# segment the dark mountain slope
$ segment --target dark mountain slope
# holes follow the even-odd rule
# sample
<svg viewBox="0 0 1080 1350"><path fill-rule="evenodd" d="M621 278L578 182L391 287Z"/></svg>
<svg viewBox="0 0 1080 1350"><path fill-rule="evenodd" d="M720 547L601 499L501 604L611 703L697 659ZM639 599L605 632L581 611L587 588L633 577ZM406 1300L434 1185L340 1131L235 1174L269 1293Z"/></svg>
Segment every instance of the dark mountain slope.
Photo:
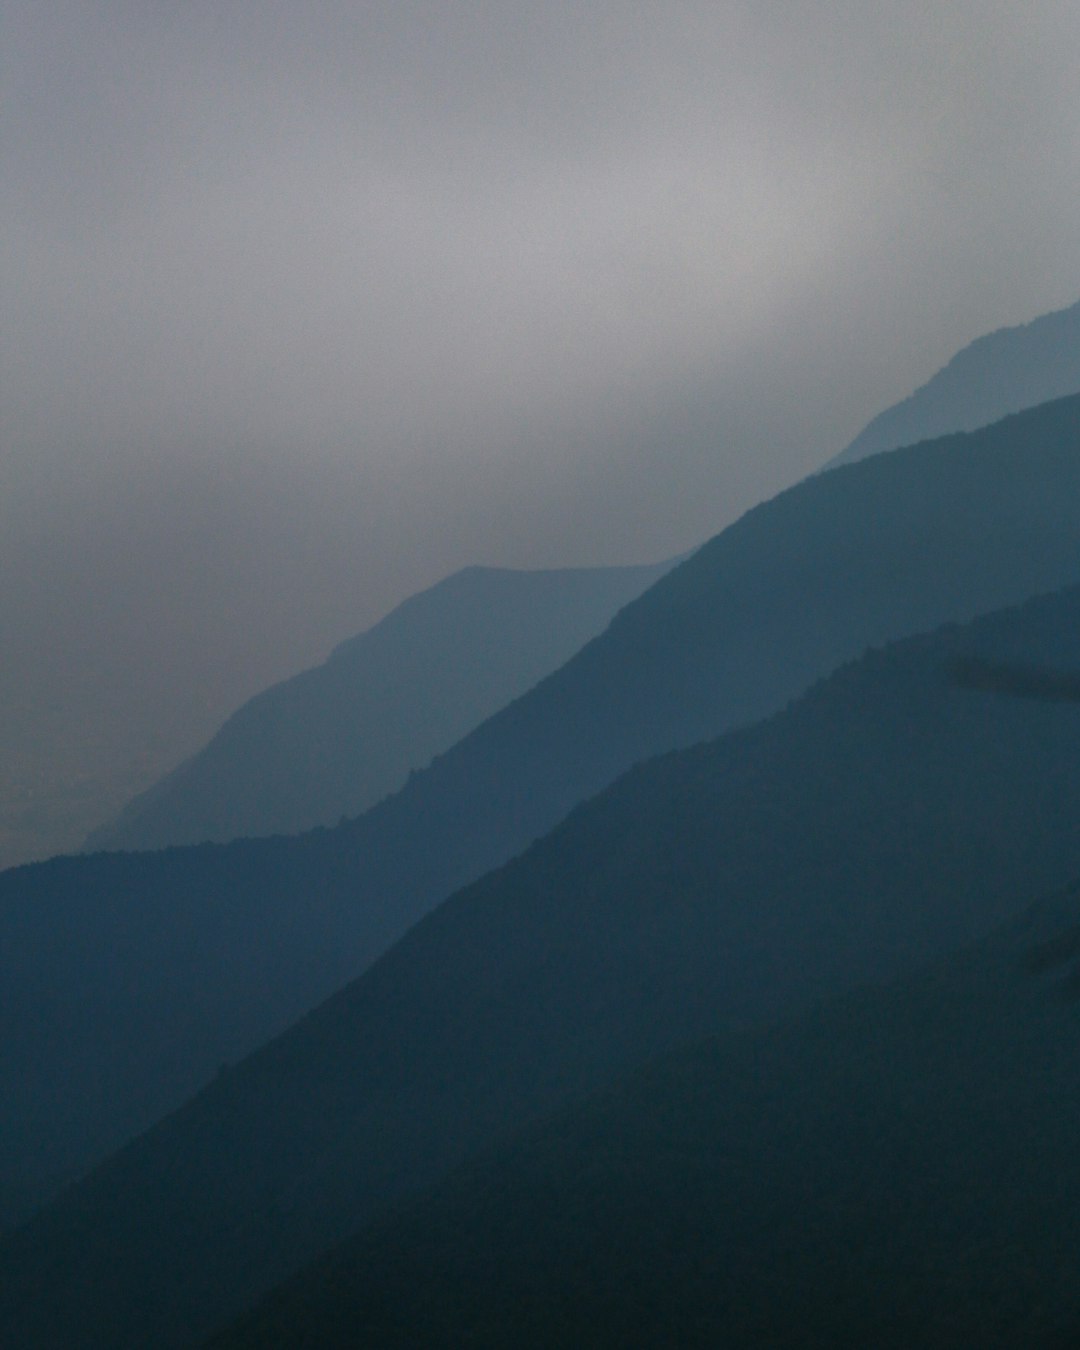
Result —
<svg viewBox="0 0 1080 1350"><path fill-rule="evenodd" d="M1080 872L1080 707L963 688L952 674L961 659L1066 670L1080 666L1080 588L872 654L818 686L790 709L758 727L636 768L518 860L442 904L364 976L285 1035L223 1075L201 1095L75 1188L5 1247L0 1269L0 1339L26 1346L170 1346L203 1333L387 1203L414 1189L508 1130L630 1065L694 1037L803 1006L816 998L934 957L1009 915L1018 895L1056 886Z"/></svg>
<svg viewBox="0 0 1080 1350"><path fill-rule="evenodd" d="M1013 412L1080 391L1080 301L1068 308L1039 317L1028 324L1002 329L977 339L954 356L947 365L909 397L878 415L829 465L834 466L952 432L980 428Z"/></svg>
<svg viewBox="0 0 1080 1350"><path fill-rule="evenodd" d="M823 673L874 644L1080 579L1080 397L1020 414L991 428L871 459L807 481L743 517L630 605L573 659L356 822L303 837L176 850L141 857L98 855L0 874L0 1102L4 1111L0 1190L19 1187L25 1204L181 1102L217 1069L276 1032L355 974L445 895L516 853L637 760L769 714Z"/></svg>
<svg viewBox="0 0 1080 1350"><path fill-rule="evenodd" d="M560 665L607 625L616 611L658 579L672 564L527 572L472 566L405 602L373 628L339 645L325 664L268 689L239 709L201 752L133 801L118 819L96 831L87 842L87 849L140 849L279 833L293 834L359 814L402 785L410 770L423 767L482 721Z"/></svg>
<svg viewBox="0 0 1080 1350"><path fill-rule="evenodd" d="M765 1032L725 1038L666 1059L487 1161L464 1170L420 1203L381 1222L267 1301L250 1320L212 1342L215 1350L381 1347L679 1347L860 1350L1061 1350L1080 1344L1080 1072L1080 892L1079 887L976 948L895 986L865 990Z"/></svg>

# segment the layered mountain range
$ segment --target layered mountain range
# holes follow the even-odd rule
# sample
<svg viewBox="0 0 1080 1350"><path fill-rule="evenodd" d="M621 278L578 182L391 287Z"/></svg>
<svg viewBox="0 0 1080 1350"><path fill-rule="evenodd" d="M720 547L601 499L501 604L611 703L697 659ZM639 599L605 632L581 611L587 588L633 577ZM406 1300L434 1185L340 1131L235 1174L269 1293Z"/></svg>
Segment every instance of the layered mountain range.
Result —
<svg viewBox="0 0 1080 1350"><path fill-rule="evenodd" d="M295 838L60 860L0 874L0 1012L4 1028L2 1185L10 1218L182 1101L225 1064L257 1046L360 971L448 893L508 859L634 762L767 715L830 669L875 644L1080 580L1080 397L1020 414L977 433L945 438L815 477L751 512L657 582L562 668L489 720L394 795L355 821Z"/></svg>
<svg viewBox="0 0 1080 1350"><path fill-rule="evenodd" d="M506 703L556 668L606 625L617 609L653 583L671 564L652 567L579 569L531 573L479 567L466 569L407 601L370 630L340 644L326 663L262 692L234 713L205 748L128 804L120 816L92 832L87 849L139 849L301 831L363 812ZM911 396L880 414L832 463L839 464L960 430L972 430L1026 407L1080 391L1080 302L1068 308L982 337L963 350Z"/></svg>
<svg viewBox="0 0 1080 1350"><path fill-rule="evenodd" d="M241 708L202 753L132 805L101 840L154 851L98 852L0 873L0 1229L0 1343L77 1350L434 1345L1065 1347L1080 1336L1080 1177L1075 1160L1080 992L1080 393L990 418L1080 385L1080 305L975 343L910 399L876 420L833 467L761 505L674 566L533 574L471 568L416 598L313 670ZM276 837L174 845L241 831Z"/></svg>
<svg viewBox="0 0 1080 1350"><path fill-rule="evenodd" d="M9 1343L107 1347L187 1345L379 1211L524 1124L594 1089L621 1071L695 1038L786 1016L865 981L908 971L993 928L1036 896L1080 875L1080 706L971 688L959 675L969 663L1054 670L1080 668L1080 586L867 655L764 723L635 768L522 856L444 903L363 976L261 1051L222 1072L211 1086L65 1195L4 1246L0 1326Z"/></svg>

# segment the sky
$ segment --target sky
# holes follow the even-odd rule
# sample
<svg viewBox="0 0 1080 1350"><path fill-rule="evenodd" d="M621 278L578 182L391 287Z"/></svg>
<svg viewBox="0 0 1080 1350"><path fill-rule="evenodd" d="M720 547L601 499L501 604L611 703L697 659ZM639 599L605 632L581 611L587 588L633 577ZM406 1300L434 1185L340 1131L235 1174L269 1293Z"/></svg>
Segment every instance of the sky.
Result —
<svg viewBox="0 0 1080 1350"><path fill-rule="evenodd" d="M205 1L1 0L2 444L0 448L0 623L8 635L0 698L37 746L44 709L67 745L75 733L159 767L204 737L240 698L320 657L406 595L469 563L533 566L648 561L684 550L836 453L879 410L911 391L972 337L1071 303L1079 297L1080 9L1075 0L914 2L546 0Z"/></svg>

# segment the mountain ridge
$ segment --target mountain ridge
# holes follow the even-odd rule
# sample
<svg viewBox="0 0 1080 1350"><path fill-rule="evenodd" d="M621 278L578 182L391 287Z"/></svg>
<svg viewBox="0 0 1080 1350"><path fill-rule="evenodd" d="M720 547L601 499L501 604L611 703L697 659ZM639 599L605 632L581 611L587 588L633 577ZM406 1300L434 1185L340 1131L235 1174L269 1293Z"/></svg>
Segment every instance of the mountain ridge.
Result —
<svg viewBox="0 0 1080 1350"><path fill-rule="evenodd" d="M1030 406L1080 391L1080 300L1071 306L1039 316L1027 323L999 329L979 337L955 354L938 372L906 398L877 415L844 450L828 462L827 469L955 431L970 431Z"/></svg>
<svg viewBox="0 0 1080 1350"><path fill-rule="evenodd" d="M616 611L662 575L675 560L636 567L529 570L475 566L462 569L401 603L376 625L338 644L324 663L262 691L235 711L202 749L128 804L119 817L92 832L83 851L146 849L303 831L361 814L497 710L561 664L608 623Z"/></svg>

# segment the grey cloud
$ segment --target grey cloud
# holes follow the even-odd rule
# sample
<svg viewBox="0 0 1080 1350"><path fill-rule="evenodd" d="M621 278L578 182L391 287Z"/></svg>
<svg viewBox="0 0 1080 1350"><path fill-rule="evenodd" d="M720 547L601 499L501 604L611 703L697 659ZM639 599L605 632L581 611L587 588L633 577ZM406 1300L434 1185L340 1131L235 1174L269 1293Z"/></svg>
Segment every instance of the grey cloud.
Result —
<svg viewBox="0 0 1080 1350"><path fill-rule="evenodd" d="M73 7L18 82L29 111L13 134L27 190L14 224L13 304L21 332L14 411L69 412L73 435L102 414L101 435L120 442L191 417L260 442L369 444L438 439L445 422L480 406L496 437L555 398L601 416L610 380L663 388L695 361L719 374L765 330L782 342L793 310L827 292L841 323L858 321L858 308L909 294L933 305L961 250L995 253L1030 217L1017 208L1035 194L1040 266L1064 252L1062 177L1031 151L1063 123L1047 114L1067 90L1060 31L1071 26L1066 8L1049 5L1037 20L1011 17L1000 7L893 6L888 22L858 6L741 5L416 5L117 7ZM1016 309L1023 284L1000 276L981 288L983 311ZM970 279L946 296L950 315L973 288ZM1010 58L1027 76L1039 56L1038 78L1009 79Z"/></svg>

